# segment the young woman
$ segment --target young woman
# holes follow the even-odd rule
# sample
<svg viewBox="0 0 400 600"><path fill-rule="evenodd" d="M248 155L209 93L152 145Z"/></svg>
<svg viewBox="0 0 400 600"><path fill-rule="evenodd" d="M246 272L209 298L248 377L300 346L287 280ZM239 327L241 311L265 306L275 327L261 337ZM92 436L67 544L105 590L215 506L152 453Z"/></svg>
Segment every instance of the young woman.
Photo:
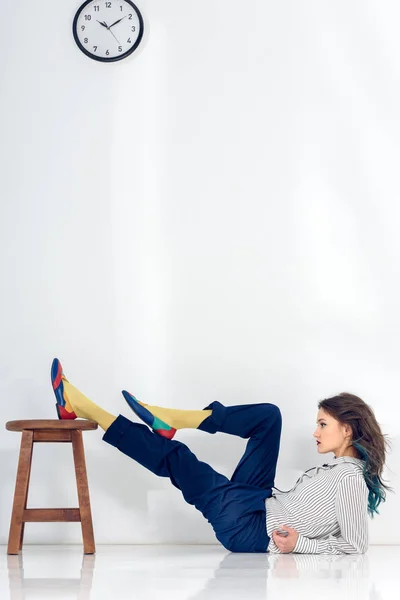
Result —
<svg viewBox="0 0 400 600"><path fill-rule="evenodd" d="M201 410L178 410L143 404L126 391L122 392L129 406L146 425L133 423L122 415L114 416L101 408L86 397L65 378L59 359L54 359L51 371L52 386L57 400L56 408L59 419L74 419L78 417L95 421L105 432L102 439L159 476L170 478L172 484L181 491L186 502L195 506L212 526L216 537L227 550L234 552L361 554L368 550L368 531L367 512L372 519L380 502L386 500L381 477L386 455L386 440L371 408L356 396L345 392L318 403L317 428L314 433L320 453L334 452L334 460L305 471L290 491L273 493L276 468L279 453L282 419L280 410L276 405L267 403L225 406L216 400ZM172 439L179 428L195 428L212 434L222 432L248 439L246 449L230 480L196 457L185 444Z"/></svg>

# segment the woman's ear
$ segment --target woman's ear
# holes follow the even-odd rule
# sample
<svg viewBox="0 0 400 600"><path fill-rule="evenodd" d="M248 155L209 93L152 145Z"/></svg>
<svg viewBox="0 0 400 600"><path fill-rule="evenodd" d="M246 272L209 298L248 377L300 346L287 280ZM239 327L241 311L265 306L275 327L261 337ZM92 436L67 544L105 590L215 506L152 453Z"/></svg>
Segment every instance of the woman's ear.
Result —
<svg viewBox="0 0 400 600"><path fill-rule="evenodd" d="M352 430L349 424L345 424L344 426L345 428L345 437L351 437L352 435Z"/></svg>

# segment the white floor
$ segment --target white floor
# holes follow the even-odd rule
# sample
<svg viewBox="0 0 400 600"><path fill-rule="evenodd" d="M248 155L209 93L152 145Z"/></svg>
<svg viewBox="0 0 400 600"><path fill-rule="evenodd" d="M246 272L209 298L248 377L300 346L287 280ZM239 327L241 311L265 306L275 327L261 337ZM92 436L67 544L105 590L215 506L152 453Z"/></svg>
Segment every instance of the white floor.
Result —
<svg viewBox="0 0 400 600"><path fill-rule="evenodd" d="M8 557L6 546L0 546L0 600L62 599L77 600L173 599L178 600L282 600L289 598L316 600L388 600L398 596L400 580L400 546L371 546L366 554L354 556L283 554L243 554L229 553L220 545L186 546L124 546L98 545L96 554L84 556L80 545L46 546L25 544L22 554Z"/></svg>

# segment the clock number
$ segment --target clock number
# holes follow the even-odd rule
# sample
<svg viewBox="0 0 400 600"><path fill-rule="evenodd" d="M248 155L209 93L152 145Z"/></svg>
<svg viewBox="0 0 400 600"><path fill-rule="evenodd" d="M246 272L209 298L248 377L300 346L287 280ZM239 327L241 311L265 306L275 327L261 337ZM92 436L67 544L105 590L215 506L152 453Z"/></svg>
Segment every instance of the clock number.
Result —
<svg viewBox="0 0 400 600"><path fill-rule="evenodd" d="M83 24L81 27L82 32L83 31L85 30L85 26Z"/></svg>
<svg viewBox="0 0 400 600"><path fill-rule="evenodd" d="M131 14L129 14L129 20L131 20L133 15Z"/></svg>
<svg viewBox="0 0 400 600"><path fill-rule="evenodd" d="M122 12L123 8L122 5L120 5L120 9Z"/></svg>
<svg viewBox="0 0 400 600"><path fill-rule="evenodd" d="M97 12L95 11L99 12L99 6L97 5L94 6L94 11Z"/></svg>
<svg viewBox="0 0 400 600"><path fill-rule="evenodd" d="M134 32L136 28L137 27L133 26L131 27L131 31L133 31Z"/></svg>
<svg viewBox="0 0 400 600"><path fill-rule="evenodd" d="M85 20L89 20L90 22L91 18L91 15L85 15Z"/></svg>
<svg viewBox="0 0 400 600"><path fill-rule="evenodd" d="M105 2L106 8L111 8L111 2Z"/></svg>
<svg viewBox="0 0 400 600"><path fill-rule="evenodd" d="M130 38L128 38L127 43L132 43Z"/></svg>
<svg viewBox="0 0 400 600"><path fill-rule="evenodd" d="M93 46L94 52L98 51L97 50L97 46Z"/></svg>
<svg viewBox="0 0 400 600"><path fill-rule="evenodd" d="M121 52L122 50L122 46L118 46L118 51Z"/></svg>
<svg viewBox="0 0 400 600"><path fill-rule="evenodd" d="M87 44L88 42L88 38L84 38L84 43Z"/></svg>
<svg viewBox="0 0 400 600"><path fill-rule="evenodd" d="M109 55L109 51L108 48L105 54L108 56Z"/></svg>

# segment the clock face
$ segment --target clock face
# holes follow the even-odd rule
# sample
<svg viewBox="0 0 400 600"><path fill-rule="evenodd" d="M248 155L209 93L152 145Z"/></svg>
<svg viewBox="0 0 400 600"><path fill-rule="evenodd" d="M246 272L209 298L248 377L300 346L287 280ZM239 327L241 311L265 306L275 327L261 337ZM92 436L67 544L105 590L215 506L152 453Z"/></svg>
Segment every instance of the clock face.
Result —
<svg viewBox="0 0 400 600"><path fill-rule="evenodd" d="M138 8L129 0L88 0L78 9L73 22L73 35L78 46L87 56L98 61L109 62L119 60L127 57L138 47L143 35L143 18Z"/></svg>

